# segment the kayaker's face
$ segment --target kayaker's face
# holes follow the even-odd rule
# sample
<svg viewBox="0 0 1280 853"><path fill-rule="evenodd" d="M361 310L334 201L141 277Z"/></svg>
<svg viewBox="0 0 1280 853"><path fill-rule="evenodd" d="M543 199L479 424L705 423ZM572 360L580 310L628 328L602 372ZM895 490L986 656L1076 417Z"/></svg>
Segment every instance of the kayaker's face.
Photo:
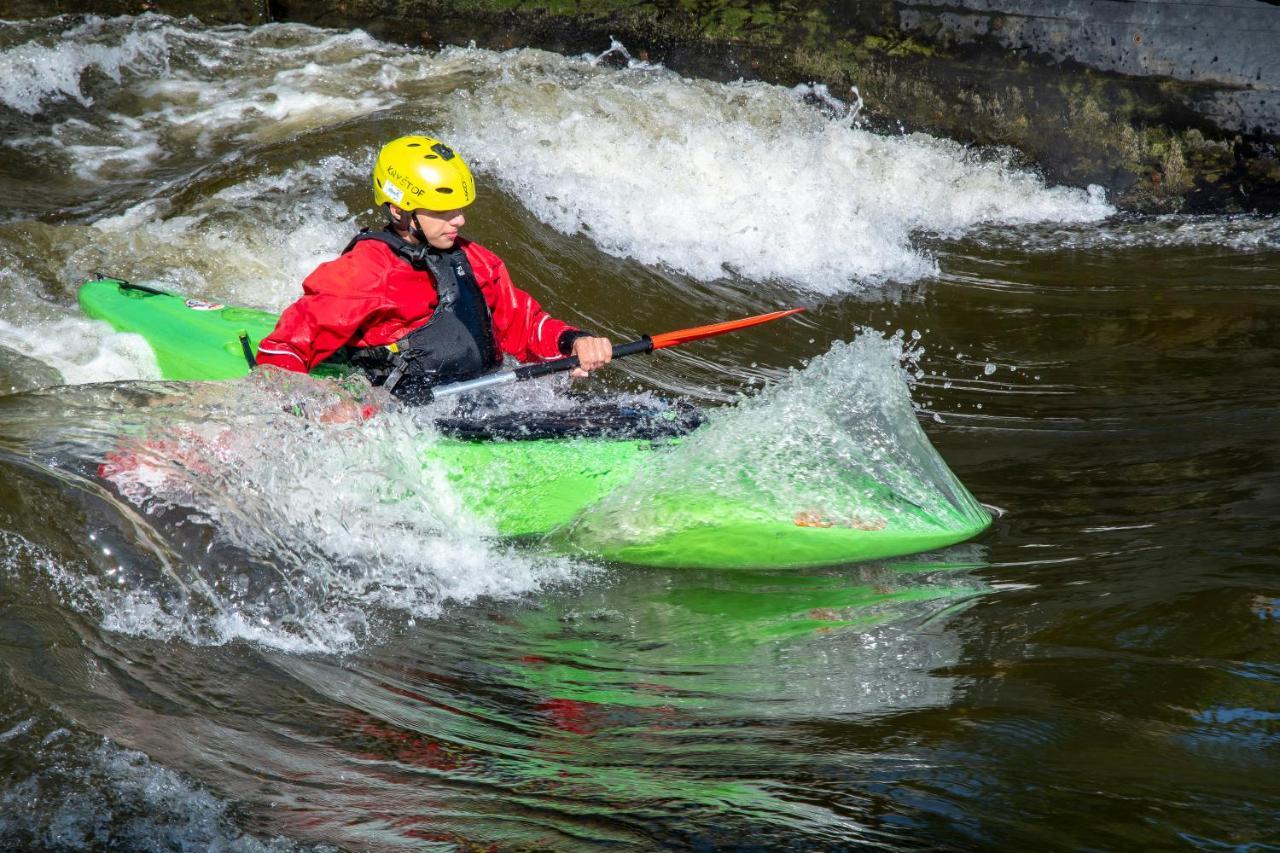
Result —
<svg viewBox="0 0 1280 853"><path fill-rule="evenodd" d="M437 211L418 210L413 214L428 244L439 249L449 249L453 247L457 239L459 231L465 224L465 218L461 210Z"/></svg>

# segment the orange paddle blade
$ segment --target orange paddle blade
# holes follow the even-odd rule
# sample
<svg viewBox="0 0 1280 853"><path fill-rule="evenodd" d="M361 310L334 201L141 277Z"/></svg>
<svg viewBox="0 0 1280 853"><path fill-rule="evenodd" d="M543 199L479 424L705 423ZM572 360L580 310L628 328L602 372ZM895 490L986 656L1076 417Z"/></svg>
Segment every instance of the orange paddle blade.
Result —
<svg viewBox="0 0 1280 853"><path fill-rule="evenodd" d="M793 308L720 323L652 335L652 346L654 350L677 345L765 323L801 312L805 308Z"/></svg>

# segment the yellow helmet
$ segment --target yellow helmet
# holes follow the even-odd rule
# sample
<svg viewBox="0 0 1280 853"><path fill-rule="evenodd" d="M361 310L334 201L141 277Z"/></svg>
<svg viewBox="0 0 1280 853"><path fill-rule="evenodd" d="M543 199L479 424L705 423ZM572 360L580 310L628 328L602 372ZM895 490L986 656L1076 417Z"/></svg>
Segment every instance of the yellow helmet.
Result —
<svg viewBox="0 0 1280 853"><path fill-rule="evenodd" d="M461 157L449 147L435 139L417 134L398 138L386 144L379 153L373 170L374 203L380 206L389 203L409 212L417 210L445 211L463 208L471 204L475 197L475 185L471 172Z"/></svg>

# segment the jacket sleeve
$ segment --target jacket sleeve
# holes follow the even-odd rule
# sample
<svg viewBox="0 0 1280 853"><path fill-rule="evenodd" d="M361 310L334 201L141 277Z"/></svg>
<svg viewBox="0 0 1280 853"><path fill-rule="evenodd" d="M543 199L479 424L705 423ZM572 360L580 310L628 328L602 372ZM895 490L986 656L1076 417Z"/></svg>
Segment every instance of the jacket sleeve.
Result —
<svg viewBox="0 0 1280 853"><path fill-rule="evenodd" d="M550 316L531 295L515 286L503 262L496 254L474 243L467 243L464 248L482 290L486 294L493 317L494 328L501 350L523 362L545 361L561 357L559 342L561 334L566 331L576 331L575 327Z"/></svg>
<svg viewBox="0 0 1280 853"><path fill-rule="evenodd" d="M369 276L369 271L357 270L350 253L319 266L303 283L304 295L285 309L273 331L260 342L257 358L259 364L271 365L298 372L307 372L359 335L362 325L378 308L377 298L353 292L344 286L353 275Z"/></svg>

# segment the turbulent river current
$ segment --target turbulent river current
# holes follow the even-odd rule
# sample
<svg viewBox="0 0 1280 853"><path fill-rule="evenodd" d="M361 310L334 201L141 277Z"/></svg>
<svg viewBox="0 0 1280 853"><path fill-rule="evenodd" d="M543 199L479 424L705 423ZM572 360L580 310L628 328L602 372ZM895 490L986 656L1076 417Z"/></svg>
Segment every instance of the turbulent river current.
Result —
<svg viewBox="0 0 1280 853"><path fill-rule="evenodd" d="M0 22L0 844L5 849L850 849L1254 849L1280 843L1280 596L1275 515L1280 506L1280 220L1264 217L1133 217L1116 212L1102 188L1054 186L1008 151L976 150L922 134L872 132L859 121L860 93L695 80L631 58L620 43L577 58L530 50L406 49L362 34L277 24L245 29L149 16ZM324 424L285 412L263 382L164 383L147 344L79 313L77 286L97 273L157 284L207 300L279 311L359 227L377 225L368 176L379 144L411 131L447 139L472 163L480 190L465 232L503 256L517 281L555 315L618 340L800 304L800 318L618 364L587 381L591 391L654 406L680 400L707 410L712 441L647 478L647 489L733 462L767 480L771 465L821 473L841 453L901 449L905 427L873 416L892 404L913 415L953 472L996 517L978 540L927 555L814 570L724 571L638 568L497 538L417 457L437 436L429 419L392 409L364 423ZM140 435L166 435L153 460L167 487L107 488L99 474L114 450ZM573 407L580 392L555 379L520 387L502 406Z"/></svg>

